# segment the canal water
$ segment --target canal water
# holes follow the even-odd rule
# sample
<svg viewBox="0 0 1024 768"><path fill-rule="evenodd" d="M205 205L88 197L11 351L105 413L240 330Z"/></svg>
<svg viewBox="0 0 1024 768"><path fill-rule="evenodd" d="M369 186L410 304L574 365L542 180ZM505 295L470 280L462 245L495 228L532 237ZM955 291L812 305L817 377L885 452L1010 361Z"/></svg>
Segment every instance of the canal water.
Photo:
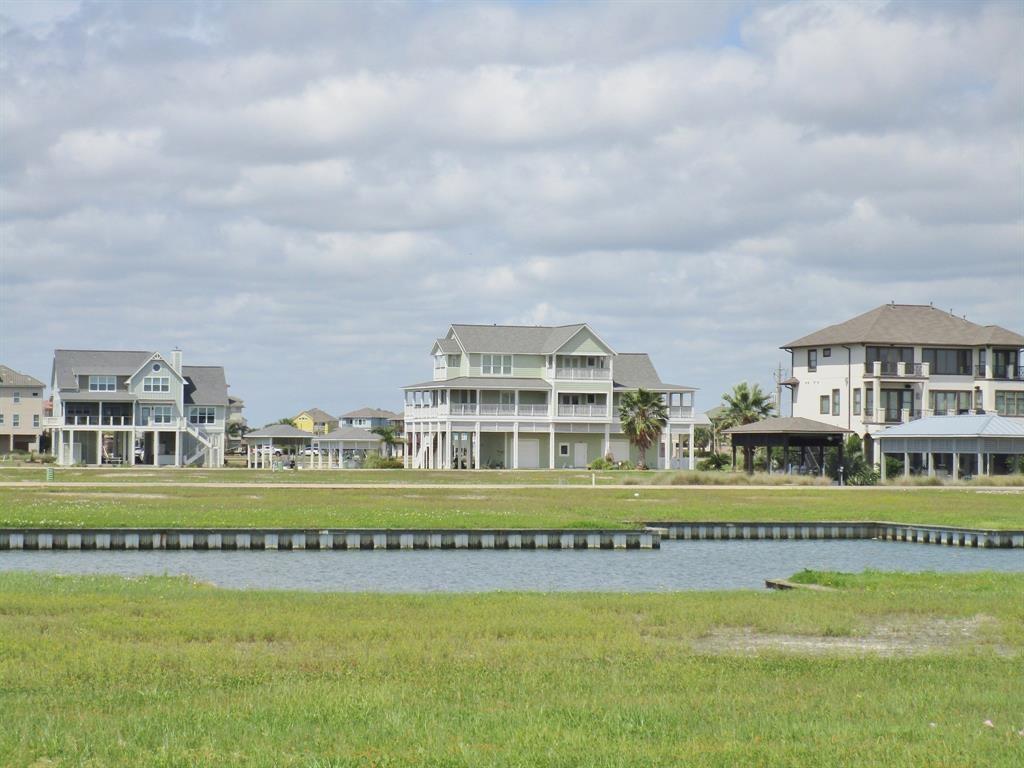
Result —
<svg viewBox="0 0 1024 768"><path fill-rule="evenodd" d="M69 574L184 575L223 587L326 591L421 592L544 591L620 591L643 592L751 588L763 588L765 579L789 576L805 568L851 572L868 569L914 571L963 572L987 570L1024 572L1024 550L980 549L862 540L828 541L663 541L661 550L457 551L283 551L275 552L231 551L62 551L0 552L0 571L43 571Z"/></svg>

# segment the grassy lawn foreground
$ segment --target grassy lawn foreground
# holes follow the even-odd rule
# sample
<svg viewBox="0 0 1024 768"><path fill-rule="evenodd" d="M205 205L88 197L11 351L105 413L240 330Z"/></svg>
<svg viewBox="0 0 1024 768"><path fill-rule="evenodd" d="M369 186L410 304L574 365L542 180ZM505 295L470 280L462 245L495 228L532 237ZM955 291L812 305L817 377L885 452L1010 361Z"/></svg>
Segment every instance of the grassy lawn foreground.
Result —
<svg viewBox="0 0 1024 768"><path fill-rule="evenodd" d="M682 593L663 595L528 594L395 596L225 591L172 578L63 577L0 573L0 764L52 766L680 766L1018 766L1024 753L1024 575L888 575L869 573L858 576L802 574L800 578L839 586L841 591Z"/></svg>
<svg viewBox="0 0 1024 768"><path fill-rule="evenodd" d="M177 487L133 489L129 486L121 488L0 488L0 526L117 527L137 526L388 527L392 528L501 527L630 528L651 520L795 521L806 520L873 520L999 528L1024 528L1024 494L1010 490L940 489L907 490L706 488L696 489L607 489L579 488L441 489L437 488L279 489Z"/></svg>

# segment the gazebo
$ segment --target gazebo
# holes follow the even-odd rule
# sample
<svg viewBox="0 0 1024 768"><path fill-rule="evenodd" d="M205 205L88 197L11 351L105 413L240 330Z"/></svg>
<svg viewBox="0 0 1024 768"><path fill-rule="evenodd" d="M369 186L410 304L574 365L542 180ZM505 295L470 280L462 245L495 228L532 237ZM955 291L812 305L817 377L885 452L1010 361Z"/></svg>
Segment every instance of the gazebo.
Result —
<svg viewBox="0 0 1024 768"><path fill-rule="evenodd" d="M311 468L317 468L343 468L347 461L350 466L358 466L369 452L379 453L383 439L381 436L360 428L348 427L341 427L325 435L314 438L313 445L318 449L315 456L311 457Z"/></svg>
<svg viewBox="0 0 1024 768"><path fill-rule="evenodd" d="M811 466L813 462L817 471L824 476L825 468L824 450L829 447L838 448L840 465L843 459L843 443L850 430L800 417L775 417L727 429L722 433L730 436L732 444L733 468L736 469L736 450L738 446L745 449L745 470L752 475L754 448L766 447L769 471L771 471L772 448L781 448L783 453L783 465L789 468L789 454L791 449L799 449L800 466ZM816 458L813 448L818 449Z"/></svg>
<svg viewBox="0 0 1024 768"><path fill-rule="evenodd" d="M881 459L881 478L886 478L885 454L897 454L903 461L903 474L908 477L914 470L934 477L939 471L956 479L962 474L989 475L998 473L1000 461L1024 455L1024 422L992 414L929 416L892 427L876 435Z"/></svg>
<svg viewBox="0 0 1024 768"><path fill-rule="evenodd" d="M275 447L281 449L283 453L295 454L309 444L312 435L289 424L274 424L245 434L245 439L248 445L247 458L247 467L252 468L273 468L273 456Z"/></svg>

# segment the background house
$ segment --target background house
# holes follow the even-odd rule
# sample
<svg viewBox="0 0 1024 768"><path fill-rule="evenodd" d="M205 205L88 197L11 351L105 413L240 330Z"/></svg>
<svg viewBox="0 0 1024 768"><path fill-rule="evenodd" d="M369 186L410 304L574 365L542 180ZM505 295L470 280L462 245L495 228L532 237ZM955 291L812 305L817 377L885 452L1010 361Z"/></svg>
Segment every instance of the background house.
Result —
<svg viewBox="0 0 1024 768"><path fill-rule="evenodd" d="M29 375L14 370L4 365L0 365L0 455L15 451L39 451L43 428L42 421L44 413L44 383Z"/></svg>
<svg viewBox="0 0 1024 768"><path fill-rule="evenodd" d="M318 408L311 408L300 413L293 418L294 426L305 432L316 435L324 435L338 428L339 424L338 418Z"/></svg>

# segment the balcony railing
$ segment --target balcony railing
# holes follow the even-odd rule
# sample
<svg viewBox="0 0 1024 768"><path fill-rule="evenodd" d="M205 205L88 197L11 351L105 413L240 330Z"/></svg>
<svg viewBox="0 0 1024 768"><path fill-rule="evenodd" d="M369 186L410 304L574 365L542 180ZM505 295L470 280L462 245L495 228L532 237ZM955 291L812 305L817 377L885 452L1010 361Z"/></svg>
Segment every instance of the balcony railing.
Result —
<svg viewBox="0 0 1024 768"><path fill-rule="evenodd" d="M930 364L926 363L911 363L887 361L874 361L864 363L865 376L884 377L928 377Z"/></svg>
<svg viewBox="0 0 1024 768"><path fill-rule="evenodd" d="M479 405L479 411L481 415L493 415L508 416L515 415L516 409L515 404L492 404L484 403Z"/></svg>
<svg viewBox="0 0 1024 768"><path fill-rule="evenodd" d="M549 412L549 408L547 404L520 404L518 407L518 415L527 416L547 416Z"/></svg>
<svg viewBox="0 0 1024 768"><path fill-rule="evenodd" d="M558 409L558 416L563 417L605 417L608 413L608 409L607 405L588 404L573 405L559 404Z"/></svg>
<svg viewBox="0 0 1024 768"><path fill-rule="evenodd" d="M669 419L680 418L687 418L693 415L693 406L669 406Z"/></svg>
<svg viewBox="0 0 1024 768"><path fill-rule="evenodd" d="M1024 380L1024 366L1004 366L997 367L993 366L992 378L1002 380Z"/></svg>
<svg viewBox="0 0 1024 768"><path fill-rule="evenodd" d="M864 409L863 416L864 423L881 424L895 424L906 423L921 418L922 412L918 409L877 408L872 410Z"/></svg>
<svg viewBox="0 0 1024 768"><path fill-rule="evenodd" d="M609 380L611 375L610 370L605 368L560 368L556 369L556 379L583 380Z"/></svg>
<svg viewBox="0 0 1024 768"><path fill-rule="evenodd" d="M473 403L451 403L449 407L449 413L453 415L477 415L477 404Z"/></svg>

